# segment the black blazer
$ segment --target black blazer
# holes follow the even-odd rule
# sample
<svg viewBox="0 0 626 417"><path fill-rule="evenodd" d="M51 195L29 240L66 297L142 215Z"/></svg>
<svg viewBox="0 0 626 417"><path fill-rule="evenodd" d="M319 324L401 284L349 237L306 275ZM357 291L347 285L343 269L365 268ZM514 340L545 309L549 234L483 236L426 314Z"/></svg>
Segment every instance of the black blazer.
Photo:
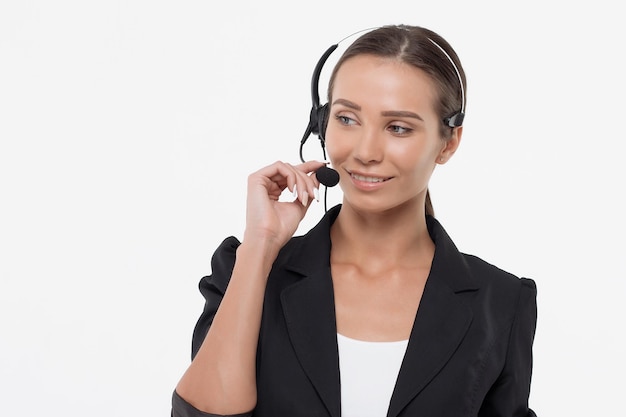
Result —
<svg viewBox="0 0 626 417"><path fill-rule="evenodd" d="M513 276L476 257L460 253L439 222L429 215L427 219L428 229L436 247L431 269L413 326L407 349L390 403L387 416L454 417L469 416L492 417L535 416L528 406L532 364L532 347L536 323L536 287L532 280ZM333 289L330 268L330 228L341 207L336 206L306 235L292 238L283 248L274 264L267 283L257 354L257 406L251 415L261 417L300 417L309 416L340 417L340 380ZM201 279L199 287L207 302L193 333L192 358L196 354L210 326L230 279L239 241L229 236L218 248L212 258L212 274ZM174 393L173 416L208 416L195 410Z"/></svg>

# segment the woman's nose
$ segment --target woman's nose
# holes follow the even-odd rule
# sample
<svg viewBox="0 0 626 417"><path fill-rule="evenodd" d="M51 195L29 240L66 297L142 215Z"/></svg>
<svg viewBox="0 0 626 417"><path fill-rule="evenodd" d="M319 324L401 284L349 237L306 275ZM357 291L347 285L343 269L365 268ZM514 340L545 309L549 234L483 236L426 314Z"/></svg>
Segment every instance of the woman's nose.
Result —
<svg viewBox="0 0 626 417"><path fill-rule="evenodd" d="M354 158L365 164L371 164L381 161L384 153L383 140L380 133L374 129L364 128L361 136L356 143L353 152Z"/></svg>

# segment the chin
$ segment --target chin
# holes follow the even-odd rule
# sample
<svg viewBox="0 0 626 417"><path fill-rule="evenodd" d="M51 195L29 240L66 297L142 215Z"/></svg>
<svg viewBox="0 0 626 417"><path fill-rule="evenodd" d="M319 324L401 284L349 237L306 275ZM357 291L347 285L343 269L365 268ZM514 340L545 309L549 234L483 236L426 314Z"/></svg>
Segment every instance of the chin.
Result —
<svg viewBox="0 0 626 417"><path fill-rule="evenodd" d="M401 211L408 210L412 212L419 212L419 207L423 208L424 204L423 199L421 202L416 198L401 200L399 199L394 201L382 196L375 196L359 196L355 198L344 197L343 206L349 206L353 211L365 214L386 214Z"/></svg>

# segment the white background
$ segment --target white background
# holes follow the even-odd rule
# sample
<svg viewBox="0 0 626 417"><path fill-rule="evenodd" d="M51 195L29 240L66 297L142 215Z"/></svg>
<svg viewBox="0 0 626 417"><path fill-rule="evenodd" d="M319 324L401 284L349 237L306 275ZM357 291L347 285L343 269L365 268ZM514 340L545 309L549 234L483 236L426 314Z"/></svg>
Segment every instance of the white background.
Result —
<svg viewBox="0 0 626 417"><path fill-rule="evenodd" d="M191 332L204 303L196 284L209 270L210 255L223 238L243 232L246 176L276 158L298 163L298 146L310 109L310 75L324 49L359 29L391 23L422 25L438 32L454 45L466 69L469 87L463 144L454 159L436 171L430 187L437 215L462 251L473 253L513 273L537 280L539 310L531 404L540 416L615 416L623 411L625 291L624 240L624 133L625 97L623 40L626 36L618 2L540 1L324 1L302 2L110 0L106 1L1 1L0 6L0 406L1 415L128 416L168 416L172 390L189 362ZM314 205L301 226L307 230L323 214L323 204ZM304 150L308 158L322 158L314 137ZM340 189L331 189L328 203L340 201Z"/></svg>

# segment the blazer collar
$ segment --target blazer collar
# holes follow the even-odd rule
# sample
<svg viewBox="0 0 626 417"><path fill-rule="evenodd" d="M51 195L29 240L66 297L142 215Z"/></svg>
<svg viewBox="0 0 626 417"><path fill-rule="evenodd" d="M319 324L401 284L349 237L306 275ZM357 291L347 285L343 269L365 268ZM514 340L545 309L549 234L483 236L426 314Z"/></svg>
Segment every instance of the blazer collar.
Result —
<svg viewBox="0 0 626 417"><path fill-rule="evenodd" d="M455 292L478 289L478 286L465 259L464 255L460 253L453 241L438 220L431 216L427 216L426 219L428 231L436 247L431 270L431 276L434 271L440 275L439 279L443 281Z"/></svg>
<svg viewBox="0 0 626 417"><path fill-rule="evenodd" d="M290 257L286 260L285 268L304 277L283 290L281 299L290 339L301 364L331 415L335 417L340 417L340 382L333 287L330 269L330 228L340 210L340 204L329 210L319 223L304 236L294 239ZM461 342L472 321L472 310L457 293L478 289L463 256L458 250L439 222L428 215L427 224L429 233L436 246L431 269L417 313L405 355L391 400L388 416L395 417L432 380L445 364Z"/></svg>

